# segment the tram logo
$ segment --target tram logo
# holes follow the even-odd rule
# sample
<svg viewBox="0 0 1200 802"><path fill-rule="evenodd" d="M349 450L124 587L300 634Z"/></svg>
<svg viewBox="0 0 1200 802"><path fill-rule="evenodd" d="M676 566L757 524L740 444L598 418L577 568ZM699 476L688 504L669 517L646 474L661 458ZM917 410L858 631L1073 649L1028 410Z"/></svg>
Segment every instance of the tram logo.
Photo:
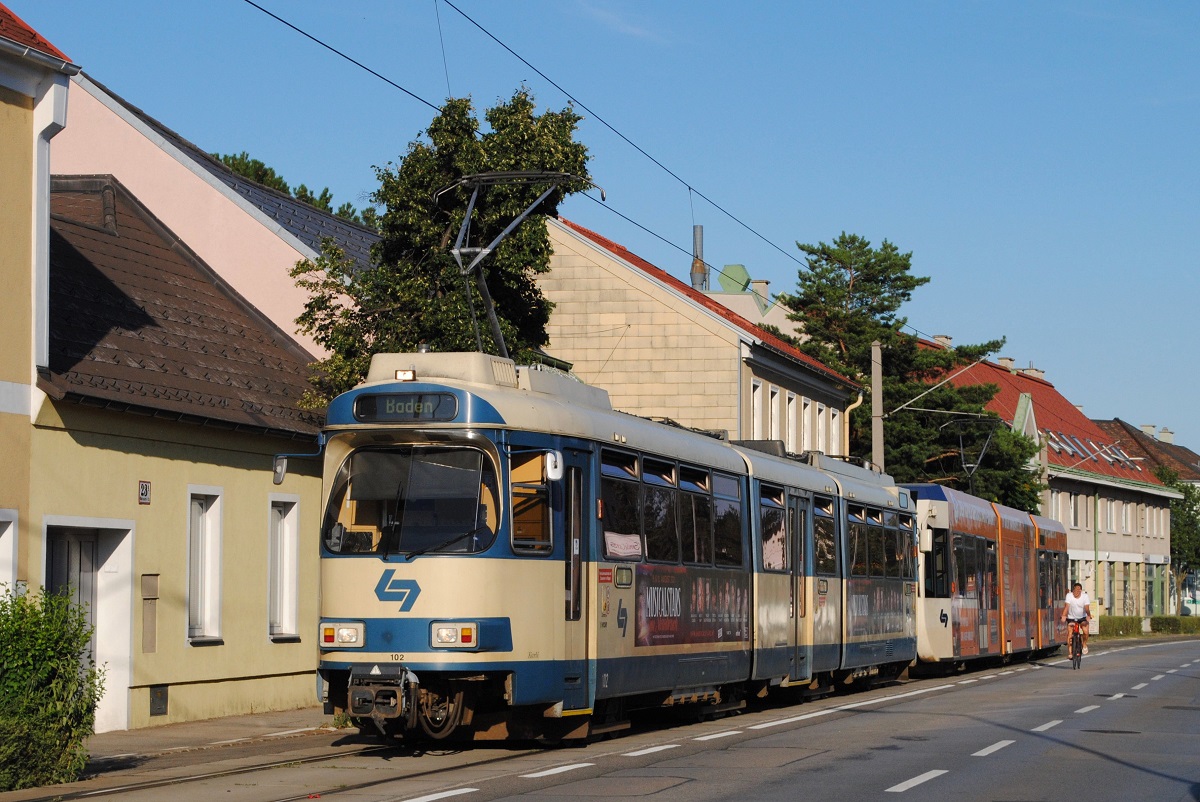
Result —
<svg viewBox="0 0 1200 802"><path fill-rule="evenodd" d="M419 585L415 580L407 579L393 579L396 569L387 569L383 573L375 589L376 596L381 602L397 601L401 603L399 611L404 612L410 611L420 593Z"/></svg>

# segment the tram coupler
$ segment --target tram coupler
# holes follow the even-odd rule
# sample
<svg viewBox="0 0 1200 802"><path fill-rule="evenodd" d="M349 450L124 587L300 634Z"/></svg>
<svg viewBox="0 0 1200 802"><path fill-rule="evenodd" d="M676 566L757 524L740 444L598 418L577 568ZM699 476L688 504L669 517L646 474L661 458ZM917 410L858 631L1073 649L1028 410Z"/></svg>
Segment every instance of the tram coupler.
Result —
<svg viewBox="0 0 1200 802"><path fill-rule="evenodd" d="M401 719L406 730L416 726L419 694L419 681L415 674L403 666L383 666L375 665L370 668L355 668L351 670L348 689L348 709L351 716L371 719L382 734L387 735L386 722Z"/></svg>

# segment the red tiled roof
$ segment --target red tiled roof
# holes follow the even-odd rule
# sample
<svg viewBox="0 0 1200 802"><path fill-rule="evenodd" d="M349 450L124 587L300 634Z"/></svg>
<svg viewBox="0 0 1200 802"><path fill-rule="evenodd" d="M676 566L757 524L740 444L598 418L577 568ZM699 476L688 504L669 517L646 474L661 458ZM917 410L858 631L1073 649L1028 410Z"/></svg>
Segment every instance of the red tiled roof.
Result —
<svg viewBox="0 0 1200 802"><path fill-rule="evenodd" d="M17 44L32 48L42 53L70 62L69 58L17 16L9 9L4 4L0 3L0 37L7 39Z"/></svg>
<svg viewBox="0 0 1200 802"><path fill-rule="evenodd" d="M857 382L840 374L814 358L804 353L678 279L633 253L623 246L564 218L558 217L559 222L600 247L641 270L655 280L670 287L673 291L692 300L763 342L767 347L803 364L823 375L854 388L861 386Z"/></svg>
<svg viewBox="0 0 1200 802"><path fill-rule="evenodd" d="M987 407L1009 423L1013 421L1021 394L1027 393L1031 396L1036 423L1046 447L1049 466L1095 474L1106 478L1158 485L1162 484L1145 464L1120 458L1114 447L1127 454L1125 441L1118 443L1044 379L990 362L983 362L966 370L951 381L958 386L994 384L999 386L999 391Z"/></svg>
<svg viewBox="0 0 1200 802"><path fill-rule="evenodd" d="M1176 472L1183 481L1200 481L1200 456L1185 447L1171 443L1165 443L1148 435L1139 428L1118 418L1111 420L1093 420L1097 425L1111 437L1120 441L1121 448L1132 455L1144 457L1143 467L1153 468L1162 465Z"/></svg>

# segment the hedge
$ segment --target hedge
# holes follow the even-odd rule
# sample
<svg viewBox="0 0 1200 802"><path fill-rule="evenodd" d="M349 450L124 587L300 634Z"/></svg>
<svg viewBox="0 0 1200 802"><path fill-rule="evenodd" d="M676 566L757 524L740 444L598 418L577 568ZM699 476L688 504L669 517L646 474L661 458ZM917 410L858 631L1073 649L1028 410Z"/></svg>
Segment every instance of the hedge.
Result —
<svg viewBox="0 0 1200 802"><path fill-rule="evenodd" d="M14 590L0 583L0 792L77 780L87 764L86 738L93 733L95 709L103 688L103 670L96 667L89 648L93 630L87 624L86 611L67 596L36 591Z"/></svg>
<svg viewBox="0 0 1200 802"><path fill-rule="evenodd" d="M1181 634L1200 634L1200 617L1194 616L1154 616L1150 618L1151 631L1158 633Z"/></svg>

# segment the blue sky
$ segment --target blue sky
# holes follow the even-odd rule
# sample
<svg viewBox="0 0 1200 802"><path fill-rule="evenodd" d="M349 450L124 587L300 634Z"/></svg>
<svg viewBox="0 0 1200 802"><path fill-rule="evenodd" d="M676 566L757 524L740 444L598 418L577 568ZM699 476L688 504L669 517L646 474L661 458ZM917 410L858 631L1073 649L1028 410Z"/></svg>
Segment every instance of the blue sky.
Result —
<svg viewBox="0 0 1200 802"><path fill-rule="evenodd" d="M525 84L543 108L561 108L569 101L539 71L589 109L578 136L590 148L592 177L607 193L607 204L576 196L560 211L686 280L693 223L705 226L705 257L716 266L739 262L776 292L794 290L802 263L795 242L830 241L844 230L912 252L914 274L932 277L903 312L925 335L950 334L959 344L1008 337L1002 355L1036 367L1089 416L1170 427L1178 442L1200 452L1199 378L1195 316L1200 287L1195 241L1200 225L1200 4L1184 2L976 2L956 0L819 3L641 2L630 0L424 0L255 0L258 4L361 62L430 104L469 94L480 112ZM361 206L376 184L373 167L397 160L434 116L431 107L320 47L243 0L165 3L160 0L5 0L9 7L103 84L210 152L250 152L287 178ZM664 166L670 174L609 130L602 119ZM480 27L530 63L526 67Z"/></svg>

